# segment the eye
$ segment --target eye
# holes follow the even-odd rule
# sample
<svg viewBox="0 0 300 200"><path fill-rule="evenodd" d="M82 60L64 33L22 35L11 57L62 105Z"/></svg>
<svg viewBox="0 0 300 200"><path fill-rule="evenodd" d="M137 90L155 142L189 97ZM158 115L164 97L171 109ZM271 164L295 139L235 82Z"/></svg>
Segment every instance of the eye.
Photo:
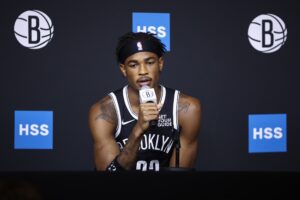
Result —
<svg viewBox="0 0 300 200"><path fill-rule="evenodd" d="M148 61L147 62L148 65L152 65L156 62L152 60Z"/></svg>
<svg viewBox="0 0 300 200"><path fill-rule="evenodd" d="M136 63L130 63L127 65L131 68L134 68L138 66Z"/></svg>

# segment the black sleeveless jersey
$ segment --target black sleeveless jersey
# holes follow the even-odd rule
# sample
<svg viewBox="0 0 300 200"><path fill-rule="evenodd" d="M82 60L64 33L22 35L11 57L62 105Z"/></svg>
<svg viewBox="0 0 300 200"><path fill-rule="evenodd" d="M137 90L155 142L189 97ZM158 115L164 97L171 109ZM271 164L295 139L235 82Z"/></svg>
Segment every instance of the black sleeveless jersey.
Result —
<svg viewBox="0 0 300 200"><path fill-rule="evenodd" d="M175 131L179 129L177 110L179 95L179 91L161 86L161 96L159 100L163 105L160 111L157 127L149 130L145 132L141 140L136 163L135 170L148 171L148 170L159 171L163 167L169 167L170 159L173 151L175 134L179 134ZM134 113L131 107L128 96L128 86L126 86L109 94L113 101L116 111L117 111L118 123L115 134L116 141L121 149L123 149L133 128L136 123L138 118L136 113Z"/></svg>

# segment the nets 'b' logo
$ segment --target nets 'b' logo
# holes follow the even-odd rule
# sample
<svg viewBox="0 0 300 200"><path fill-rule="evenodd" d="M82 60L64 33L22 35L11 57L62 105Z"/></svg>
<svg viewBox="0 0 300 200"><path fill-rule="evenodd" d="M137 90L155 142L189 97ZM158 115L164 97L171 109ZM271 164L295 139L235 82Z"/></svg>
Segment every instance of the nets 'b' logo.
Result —
<svg viewBox="0 0 300 200"><path fill-rule="evenodd" d="M52 24L51 20L46 14L41 11L37 10L30 10L22 13L17 19L14 26L14 31L16 38L20 44L31 49L39 49L47 45L51 40L53 36L54 28Z"/></svg>
<svg viewBox="0 0 300 200"><path fill-rule="evenodd" d="M264 15L260 15L253 20L250 25L248 29L248 38L250 42L250 43L255 49L264 53L272 53L280 49L283 45L285 42L287 38L287 30L285 26L285 24L278 16L271 14L262 14Z"/></svg>
<svg viewBox="0 0 300 200"><path fill-rule="evenodd" d="M153 93L149 92L150 91L146 91L143 93L142 94L144 98L149 98L153 97Z"/></svg>
<svg viewBox="0 0 300 200"><path fill-rule="evenodd" d="M154 88L150 88L148 89L143 89L139 91L140 101L140 103L144 103L151 102L157 103L157 98L155 93Z"/></svg>

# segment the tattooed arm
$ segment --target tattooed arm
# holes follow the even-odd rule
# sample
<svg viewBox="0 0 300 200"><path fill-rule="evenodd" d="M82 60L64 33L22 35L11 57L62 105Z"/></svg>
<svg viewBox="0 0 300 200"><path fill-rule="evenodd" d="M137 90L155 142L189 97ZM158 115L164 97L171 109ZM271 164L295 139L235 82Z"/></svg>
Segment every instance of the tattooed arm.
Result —
<svg viewBox="0 0 300 200"><path fill-rule="evenodd" d="M91 130L92 136L94 143L94 158L97 170L105 170L106 168L119 153L119 148L117 144L114 139L114 133L116 129L118 121L117 122L117 117L113 102L109 96L106 96L98 102L93 105L90 109L89 116L89 125Z"/></svg>
<svg viewBox="0 0 300 200"><path fill-rule="evenodd" d="M90 110L89 117L89 123L94 143L94 158L97 170L105 171L107 167L118 155L117 161L123 168L128 170L133 168L135 162L141 138L144 131L143 126L145 122L144 118L148 116L141 113L143 112L139 112L139 121L134 127L128 139L127 143L124 148L120 151L119 147L115 140L114 135L118 122L116 113L112 99L108 95L101 100L92 106ZM153 116L146 120L149 121L153 119ZM158 111L154 113L158 116L158 112Z"/></svg>
<svg viewBox="0 0 300 200"><path fill-rule="evenodd" d="M185 95L181 93L179 98L178 107L179 125L181 126L180 139L181 148L180 149L180 156L179 154L180 159L179 166L187 168L193 168L197 157L198 147L198 137L201 121L202 112L201 109L201 104L199 100L190 96ZM175 148L170 161L170 166L175 167Z"/></svg>

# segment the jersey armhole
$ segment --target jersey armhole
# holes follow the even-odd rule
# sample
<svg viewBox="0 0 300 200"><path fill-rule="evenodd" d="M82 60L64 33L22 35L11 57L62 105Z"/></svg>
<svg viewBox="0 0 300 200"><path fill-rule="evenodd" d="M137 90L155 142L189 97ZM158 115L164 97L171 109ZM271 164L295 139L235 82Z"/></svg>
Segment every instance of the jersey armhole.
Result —
<svg viewBox="0 0 300 200"><path fill-rule="evenodd" d="M179 96L180 92L177 90L175 90L173 104L173 127L174 129L179 130L178 114L178 106Z"/></svg>
<svg viewBox="0 0 300 200"><path fill-rule="evenodd" d="M121 117L120 110L119 106L118 101L115 94L112 92L108 94L110 95L109 96L112 98L116 112L118 121L117 126L115 133L115 137L116 139L118 135L119 135L121 131Z"/></svg>

